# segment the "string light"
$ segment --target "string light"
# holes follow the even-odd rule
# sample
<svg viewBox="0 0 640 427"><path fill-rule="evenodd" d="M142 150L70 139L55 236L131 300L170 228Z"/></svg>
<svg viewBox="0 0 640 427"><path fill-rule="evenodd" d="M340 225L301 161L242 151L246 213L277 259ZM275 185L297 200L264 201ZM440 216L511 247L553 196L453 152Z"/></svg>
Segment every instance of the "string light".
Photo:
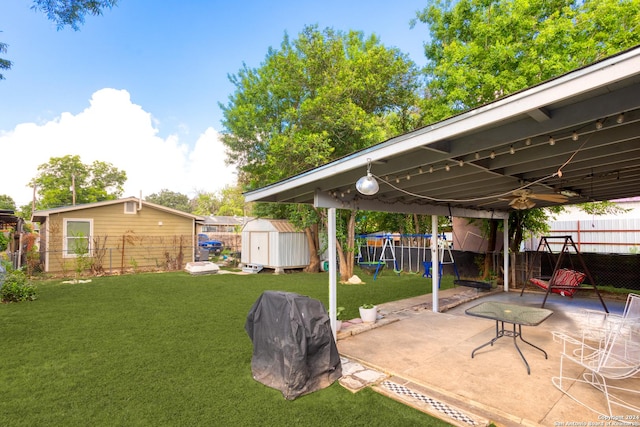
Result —
<svg viewBox="0 0 640 427"><path fill-rule="evenodd" d="M496 155L495 151L491 151L490 156L491 159L495 159Z"/></svg>
<svg viewBox="0 0 640 427"><path fill-rule="evenodd" d="M463 160L459 160L459 162L458 162L460 167L462 167L464 165L464 161Z"/></svg>
<svg viewBox="0 0 640 427"><path fill-rule="evenodd" d="M515 147L514 149L513 145L511 145L509 150L510 154L515 154Z"/></svg>
<svg viewBox="0 0 640 427"><path fill-rule="evenodd" d="M409 174L407 174L406 179L409 180L411 179L411 175Z"/></svg>
<svg viewBox="0 0 640 427"><path fill-rule="evenodd" d="M553 146L554 144L555 146L555 140L554 138L550 136L548 141L549 145Z"/></svg>
<svg viewBox="0 0 640 427"><path fill-rule="evenodd" d="M597 130L598 130L602 129L603 125L603 124L602 120L598 120L595 125L596 129Z"/></svg>
<svg viewBox="0 0 640 427"><path fill-rule="evenodd" d="M422 174L423 172L422 166L421 168L420 166L418 170L419 174Z"/></svg>
<svg viewBox="0 0 640 427"><path fill-rule="evenodd" d="M433 173L434 169L433 166L430 166L429 168L429 172L432 173Z"/></svg>
<svg viewBox="0 0 640 427"><path fill-rule="evenodd" d="M573 141L577 141L579 138L579 136L577 132L575 130L572 134L572 139Z"/></svg>
<svg viewBox="0 0 640 427"><path fill-rule="evenodd" d="M624 113L620 113L617 118L616 121L619 125L620 124L624 122Z"/></svg>
<svg viewBox="0 0 640 427"><path fill-rule="evenodd" d="M480 155L477 151L475 154L475 159L477 159L475 160L480 159Z"/></svg>
<svg viewBox="0 0 640 427"><path fill-rule="evenodd" d="M525 141L525 145L528 146L532 145L531 144L531 138L527 138Z"/></svg>
<svg viewBox="0 0 640 427"><path fill-rule="evenodd" d="M445 169L447 172L450 171L450 167L449 164L446 164L445 167Z"/></svg>

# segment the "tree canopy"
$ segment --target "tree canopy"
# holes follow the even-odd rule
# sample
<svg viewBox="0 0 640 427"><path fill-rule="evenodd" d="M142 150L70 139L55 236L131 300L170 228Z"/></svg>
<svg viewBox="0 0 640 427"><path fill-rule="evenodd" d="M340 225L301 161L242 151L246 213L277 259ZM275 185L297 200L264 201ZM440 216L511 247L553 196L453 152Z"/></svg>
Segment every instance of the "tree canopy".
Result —
<svg viewBox="0 0 640 427"><path fill-rule="evenodd" d="M229 78L236 88L226 105L220 105L224 116L223 142L226 146L229 161L237 165L248 188L255 188L301 172L384 140L396 134L412 130L421 123L420 112L417 108L421 83L419 70L411 60L397 49L383 46L375 35L365 37L363 33L355 31L345 33L328 28L320 30L315 26L306 26L294 41L286 35L279 49L270 48L264 61L259 68L252 69L246 66ZM276 207L261 207L259 211L273 217L287 217L307 233L309 247L313 248L309 270L314 271L319 264L318 254L319 246L317 227L322 215L311 208L297 206L288 208ZM347 239L345 250L353 243Z"/></svg>
<svg viewBox="0 0 640 427"><path fill-rule="evenodd" d="M8 70L12 67L12 62L6 59L0 58L0 70ZM7 51L7 44L5 43L0 42L0 54L5 54ZM0 74L0 80L2 80L6 77L1 73Z"/></svg>
<svg viewBox="0 0 640 427"><path fill-rule="evenodd" d="M117 5L118 0L66 0L62 1L56 0L34 0L31 9L42 12L46 15L48 19L56 23L58 30L68 26L77 31L82 23L84 24L86 14L96 16L102 15L104 9L110 9Z"/></svg>
<svg viewBox="0 0 640 427"><path fill-rule="evenodd" d="M77 31L84 22L87 14L95 16L102 15L103 10L112 8L117 5L118 0L34 0L31 9L42 12L46 15L48 19L56 23L58 30L68 26ZM8 70L12 67L12 62L6 59L0 58L0 70ZM0 54L6 54L8 45L4 43L0 42ZM0 73L0 80L4 79L3 73Z"/></svg>
<svg viewBox="0 0 640 427"><path fill-rule="evenodd" d="M192 213L192 207L188 196L178 192L174 192L163 188L159 193L154 193L145 197L146 201L174 209L189 213Z"/></svg>
<svg viewBox="0 0 640 427"><path fill-rule="evenodd" d="M63 157L51 157L48 163L41 164L38 168L38 175L30 181L29 185L37 187L38 199L36 205L37 209L45 209L63 206L68 206L74 204L74 194L76 204L89 203L117 199L122 195L123 186L126 181L126 173L116 168L110 163L99 161L95 161L90 165L83 164L79 155L67 155Z"/></svg>
<svg viewBox="0 0 640 427"><path fill-rule="evenodd" d="M428 25L429 42L425 44L425 54L428 60L426 70L428 82L428 96L425 107L431 120L437 120L491 101L593 62L640 43L640 0L505 0L497 1L475 0L429 0L427 8L418 12L413 24L419 21Z"/></svg>
<svg viewBox="0 0 640 427"><path fill-rule="evenodd" d="M262 65L254 69L244 66L237 74L229 77L236 89L226 105L220 105L224 115L224 129L223 139L230 162L239 166L251 187L264 185L319 165L358 149L372 145L400 132L413 129L419 121L416 108L420 81L419 72L414 63L397 49L384 47L375 35L365 38L362 33L354 31L344 33L327 28L321 31L316 26L307 26L294 41L286 35L279 49L270 48Z"/></svg>
<svg viewBox="0 0 640 427"><path fill-rule="evenodd" d="M14 200L11 196L2 194L1 196L0 194L0 209L11 210L15 211L16 209L16 205Z"/></svg>

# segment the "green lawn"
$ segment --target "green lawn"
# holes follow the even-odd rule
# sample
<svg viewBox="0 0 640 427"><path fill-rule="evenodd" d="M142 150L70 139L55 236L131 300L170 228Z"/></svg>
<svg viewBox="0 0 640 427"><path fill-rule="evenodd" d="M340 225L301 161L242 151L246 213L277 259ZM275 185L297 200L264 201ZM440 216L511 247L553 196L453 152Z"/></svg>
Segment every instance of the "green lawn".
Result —
<svg viewBox="0 0 640 427"><path fill-rule="evenodd" d="M354 394L335 383L331 387L291 401L285 400L280 392L253 381L250 367L252 344L244 330L246 316L251 306L264 290L281 290L295 292L319 299L328 306L328 274L232 275L193 276L179 272L93 278L90 284L69 284L51 281L38 283L37 301L0 305L0 426L287 426L291 425L348 426L449 425L367 389ZM392 272L386 272L375 281L363 274L366 285L338 285L338 304L347 308L346 318L357 317L358 305L365 302L379 303L429 293L431 279L422 279L420 274L395 276Z"/></svg>

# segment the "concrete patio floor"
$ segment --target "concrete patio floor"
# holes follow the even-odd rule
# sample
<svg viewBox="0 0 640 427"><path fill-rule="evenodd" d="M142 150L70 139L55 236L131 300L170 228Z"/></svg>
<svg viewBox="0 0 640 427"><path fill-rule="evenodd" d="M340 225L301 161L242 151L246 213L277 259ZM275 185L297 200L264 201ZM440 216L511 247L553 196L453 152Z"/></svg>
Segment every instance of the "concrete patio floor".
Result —
<svg viewBox="0 0 640 427"><path fill-rule="evenodd" d="M495 321L466 315L465 309L488 299L536 307L540 307L545 294L537 292L504 292L500 290L480 291L472 288L458 287L439 292L440 314L431 311L431 295L380 305L381 318L376 325L347 323L338 334L338 349L343 360L343 385L349 387L350 376L359 366L370 372L357 378L371 378L367 386L455 425L529 425L534 426L607 425L603 417L577 403L554 387L550 379L559 374L561 344L553 341L552 330L578 331L586 319L581 309L604 311L593 291L581 291L573 299L551 294L544 305L555 313L537 327L522 327L523 338L548 352L548 359L538 350L518 340L519 346L532 369L530 376L510 337L505 337L478 351L472 360L471 351L495 337ZM607 413L602 393L591 387L578 384L572 388L593 406ZM610 313L622 314L626 299L605 298ZM626 386L640 390L640 377L627 380ZM572 369L578 378L580 372L576 366L565 365L565 370ZM620 416L640 414L619 413ZM634 424L640 426L640 418Z"/></svg>

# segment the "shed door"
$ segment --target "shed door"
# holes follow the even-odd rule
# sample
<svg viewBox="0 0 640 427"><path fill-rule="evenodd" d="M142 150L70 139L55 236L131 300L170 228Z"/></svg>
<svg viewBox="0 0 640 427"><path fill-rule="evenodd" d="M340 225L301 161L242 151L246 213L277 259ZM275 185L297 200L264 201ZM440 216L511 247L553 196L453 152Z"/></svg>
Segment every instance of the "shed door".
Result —
<svg viewBox="0 0 640 427"><path fill-rule="evenodd" d="M269 232L251 232L250 264L255 264L268 265L269 261L269 253L268 242Z"/></svg>

